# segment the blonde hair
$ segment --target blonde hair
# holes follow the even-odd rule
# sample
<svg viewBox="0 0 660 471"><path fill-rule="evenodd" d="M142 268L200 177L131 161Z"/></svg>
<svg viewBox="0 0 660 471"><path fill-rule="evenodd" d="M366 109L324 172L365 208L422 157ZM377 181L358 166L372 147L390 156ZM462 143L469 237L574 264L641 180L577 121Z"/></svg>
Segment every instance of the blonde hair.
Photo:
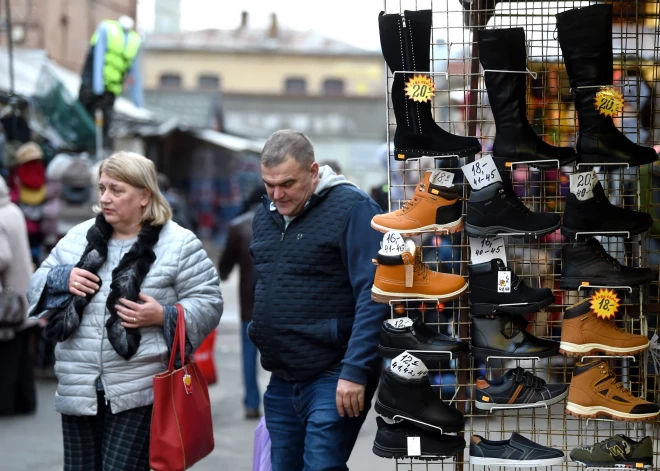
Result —
<svg viewBox="0 0 660 471"><path fill-rule="evenodd" d="M136 153L125 151L118 151L102 161L98 167L98 181L103 171L108 176L139 189L146 189L150 191L151 197L144 209L140 220L140 224L163 225L171 219L172 215L170 206L158 186L155 166L152 161ZM100 206L95 204L94 210L100 213Z"/></svg>

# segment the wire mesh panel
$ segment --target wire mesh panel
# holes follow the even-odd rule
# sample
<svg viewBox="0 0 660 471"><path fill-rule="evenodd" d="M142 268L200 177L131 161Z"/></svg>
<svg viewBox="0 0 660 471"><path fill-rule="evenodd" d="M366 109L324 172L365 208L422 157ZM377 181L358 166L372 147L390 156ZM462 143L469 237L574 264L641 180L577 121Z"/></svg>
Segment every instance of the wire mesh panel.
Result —
<svg viewBox="0 0 660 471"><path fill-rule="evenodd" d="M575 147L578 134L578 119L563 56L557 37L556 13L604 2L582 1L415 0L384 0L386 14L403 14L405 10L433 12L429 64L416 64L415 72L433 76L436 91L432 103L433 120L443 129L458 136L477 136L483 151L469 156L447 155L398 160L391 140L397 127L391 91L395 74L388 69L389 210L400 209L413 195L428 169L440 169L454 173L454 182L463 201L463 215L471 191L460 167L492 152L496 129L476 40L481 30L523 28L525 37L526 118L536 134L549 145ZM508 440L514 431L542 445L564 451L567 462L547 469L578 469L584 467L568 459L569 451L578 446L588 446L621 432L636 440L650 434L654 439L654 470L660 466L660 433L655 421L645 423L572 417L565 413L566 401L546 407L484 411L475 408L475 385L479 376L494 380L518 365L551 383L570 384L574 365L583 358L557 355L542 359L479 358L456 358L429 365L431 383L438 395L464 413L466 443L476 434L491 440ZM500 172L510 177L517 195L530 210L563 214L571 174L593 170L612 205L651 213L655 219L650 231L627 238L622 233L596 237L608 254L624 265L654 269L653 282L615 290L622 303L614 323L627 332L651 336L659 327L660 199L660 165L612 166L601 163L560 165L549 161L543 170L524 163L507 164ZM660 144L660 19L660 5L654 1L612 1L612 9L613 86L625 97L623 111L612 120L631 142L650 147ZM529 286L551 288L555 303L527 317L527 331L539 337L559 341L564 309L594 294L593 286L581 286L577 289L561 289L562 248L579 242L556 231L540 237L503 236L509 268ZM418 318L441 333L470 341L472 329L469 295L445 303L426 299L392 301L392 316ZM433 270L467 276L471 249L465 230L454 234L426 232L412 238L423 249L423 259ZM634 395L655 402L660 401L660 361L654 362L656 351L652 343L650 351L634 355L608 358L611 370ZM441 461L397 460L396 470L484 469L470 464L467 447L462 455ZM582 243L590 234L580 234Z"/></svg>

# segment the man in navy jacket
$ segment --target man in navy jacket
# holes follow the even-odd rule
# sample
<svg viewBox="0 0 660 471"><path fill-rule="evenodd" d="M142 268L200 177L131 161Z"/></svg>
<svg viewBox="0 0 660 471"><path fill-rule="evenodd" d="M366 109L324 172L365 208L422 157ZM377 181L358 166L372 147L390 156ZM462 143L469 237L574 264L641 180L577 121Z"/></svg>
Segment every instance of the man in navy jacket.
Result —
<svg viewBox="0 0 660 471"><path fill-rule="evenodd" d="M271 458L273 471L344 470L376 388L381 365L377 351L380 327L389 314L388 306L374 303L370 297L375 271L372 259L380 248L381 235L369 227L372 217L381 212L379 206L365 193L327 166L321 167L315 161L312 143L303 133L284 129L273 134L265 144L261 158L262 175L268 195L255 213L251 249L258 275L253 319L249 329L250 337L260 351L262 366L273 373L264 398L264 410L271 441Z"/></svg>

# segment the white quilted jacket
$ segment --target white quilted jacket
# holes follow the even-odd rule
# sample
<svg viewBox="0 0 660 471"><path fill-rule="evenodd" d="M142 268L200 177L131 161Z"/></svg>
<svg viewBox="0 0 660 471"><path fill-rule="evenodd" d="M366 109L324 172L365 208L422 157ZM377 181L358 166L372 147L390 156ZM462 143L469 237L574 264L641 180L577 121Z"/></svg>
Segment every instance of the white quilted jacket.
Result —
<svg viewBox="0 0 660 471"><path fill-rule="evenodd" d="M56 345L55 354L56 359L55 370L58 380L55 407L58 412L69 415L95 415L97 411L97 377L101 379L107 400L113 413L153 404L152 376L166 370L169 356L161 326L140 328L141 338L139 349L128 361L117 354L108 340L105 323L110 314L105 307L112 279L112 270L135 241L112 240L108 243L108 259L97 275L103 280L100 290L84 311L81 325L67 340ZM142 292L153 297L163 306L180 303L185 309L187 337L195 350L206 336L218 325L223 309L223 303L216 270L197 237L191 232L170 221L163 228L154 249L157 258L140 288ZM77 264L87 244L86 233L95 220L88 220L72 229L57 245L31 278L28 289L29 313L34 313L52 266Z"/></svg>

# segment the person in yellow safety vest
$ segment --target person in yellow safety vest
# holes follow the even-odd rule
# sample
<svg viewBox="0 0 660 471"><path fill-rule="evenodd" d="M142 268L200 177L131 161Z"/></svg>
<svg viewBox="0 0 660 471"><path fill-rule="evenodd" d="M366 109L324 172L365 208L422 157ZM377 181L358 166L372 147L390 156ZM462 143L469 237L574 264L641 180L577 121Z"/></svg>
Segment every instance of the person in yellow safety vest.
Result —
<svg viewBox="0 0 660 471"><path fill-rule="evenodd" d="M104 147L111 147L108 137L108 131L110 126L115 99L122 93L124 81L127 76L131 77L129 90L133 102L139 107L143 106L142 84L139 66L138 55L141 43L141 38L134 30L134 20L127 16L122 16L117 20L104 20L100 23L91 39L89 52L81 76L81 84L79 92L79 100L93 119L96 108L103 112L103 139Z"/></svg>

